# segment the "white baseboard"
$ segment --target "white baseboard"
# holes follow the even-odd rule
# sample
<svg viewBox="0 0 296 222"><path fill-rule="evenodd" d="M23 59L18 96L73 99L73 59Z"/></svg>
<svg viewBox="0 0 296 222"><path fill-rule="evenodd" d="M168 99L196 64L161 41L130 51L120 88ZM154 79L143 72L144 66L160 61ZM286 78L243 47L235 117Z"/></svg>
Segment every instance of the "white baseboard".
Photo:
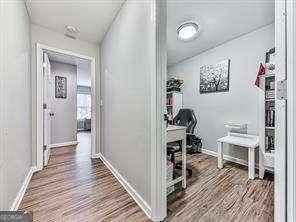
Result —
<svg viewBox="0 0 296 222"><path fill-rule="evenodd" d="M67 146L71 146L79 144L78 143L78 141L69 141L71 142L58 143L49 145L50 148L62 147Z"/></svg>
<svg viewBox="0 0 296 222"><path fill-rule="evenodd" d="M14 211L18 210L20 204L22 200L29 183L31 179L34 172L38 171L36 166L32 166L34 167L31 167L25 179L24 180L22 185L10 209L10 211Z"/></svg>
<svg viewBox="0 0 296 222"><path fill-rule="evenodd" d="M248 166L248 161L238 158L232 157L233 156L223 154L223 160L229 161L232 162L246 166ZM201 151L202 153L216 157L217 157L217 152L211 150L203 149ZM258 163L257 165L256 163L255 168L259 169Z"/></svg>
<svg viewBox="0 0 296 222"><path fill-rule="evenodd" d="M150 220L151 218L151 208L149 205L137 192L123 177L112 165L102 154L98 154L101 160L121 184L130 195L145 213L148 217Z"/></svg>
<svg viewBox="0 0 296 222"><path fill-rule="evenodd" d="M101 155L98 153L93 155L90 157L94 159L100 158Z"/></svg>

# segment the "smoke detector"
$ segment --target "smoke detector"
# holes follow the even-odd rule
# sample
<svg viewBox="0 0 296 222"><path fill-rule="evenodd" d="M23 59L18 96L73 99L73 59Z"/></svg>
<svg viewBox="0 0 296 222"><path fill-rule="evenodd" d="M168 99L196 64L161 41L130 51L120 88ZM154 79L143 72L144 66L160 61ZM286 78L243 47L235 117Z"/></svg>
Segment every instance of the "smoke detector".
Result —
<svg viewBox="0 0 296 222"><path fill-rule="evenodd" d="M68 26L65 26L66 31L70 33L74 33L73 34L80 32L79 31L76 27L70 25L66 25Z"/></svg>
<svg viewBox="0 0 296 222"><path fill-rule="evenodd" d="M69 25L65 26L65 31L66 31L64 35L67 37L69 37L73 39L76 39L76 35L79 31L79 29L73 26Z"/></svg>

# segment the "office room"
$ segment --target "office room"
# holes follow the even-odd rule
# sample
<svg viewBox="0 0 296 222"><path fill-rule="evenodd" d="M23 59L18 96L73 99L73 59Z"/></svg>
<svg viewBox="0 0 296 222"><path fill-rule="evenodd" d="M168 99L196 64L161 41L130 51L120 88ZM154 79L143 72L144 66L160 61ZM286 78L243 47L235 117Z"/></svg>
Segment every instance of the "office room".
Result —
<svg viewBox="0 0 296 222"><path fill-rule="evenodd" d="M167 128L167 218L178 218L183 221L194 221L198 218L203 221L240 221L247 218L253 221L274 221L274 162L276 118L275 105L275 1L231 1L227 0L219 1L167 1L167 73L166 106L168 127ZM179 126L186 132L186 137L180 133L180 137L171 134L176 132ZM186 146L186 154L182 148Z"/></svg>

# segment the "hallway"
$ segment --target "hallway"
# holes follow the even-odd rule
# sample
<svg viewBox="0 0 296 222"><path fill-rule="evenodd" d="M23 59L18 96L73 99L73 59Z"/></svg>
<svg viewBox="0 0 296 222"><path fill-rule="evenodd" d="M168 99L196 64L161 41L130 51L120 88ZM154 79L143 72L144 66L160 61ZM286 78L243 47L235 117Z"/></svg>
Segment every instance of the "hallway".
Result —
<svg viewBox="0 0 296 222"><path fill-rule="evenodd" d="M21 210L33 211L33 221L110 221L116 218L116 221L147 221L146 217L144 213L105 166L99 159L90 160L90 133L79 133L78 138L79 144L76 146L57 148L51 150L51 155L48 166L43 170L34 174L26 192L20 207Z"/></svg>

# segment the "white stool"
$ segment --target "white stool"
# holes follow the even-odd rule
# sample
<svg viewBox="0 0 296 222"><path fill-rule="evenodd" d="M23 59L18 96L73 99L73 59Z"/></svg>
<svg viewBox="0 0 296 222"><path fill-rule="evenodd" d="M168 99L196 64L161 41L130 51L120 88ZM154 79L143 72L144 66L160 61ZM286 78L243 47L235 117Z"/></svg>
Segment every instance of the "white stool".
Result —
<svg viewBox="0 0 296 222"><path fill-rule="evenodd" d="M230 134L217 140L218 148L218 168L223 168L223 143L231 144L232 145L236 145L244 148L248 148L248 169L249 179L254 179L255 177L255 150L259 145L259 137L257 136L245 134L233 133L228 133Z"/></svg>

